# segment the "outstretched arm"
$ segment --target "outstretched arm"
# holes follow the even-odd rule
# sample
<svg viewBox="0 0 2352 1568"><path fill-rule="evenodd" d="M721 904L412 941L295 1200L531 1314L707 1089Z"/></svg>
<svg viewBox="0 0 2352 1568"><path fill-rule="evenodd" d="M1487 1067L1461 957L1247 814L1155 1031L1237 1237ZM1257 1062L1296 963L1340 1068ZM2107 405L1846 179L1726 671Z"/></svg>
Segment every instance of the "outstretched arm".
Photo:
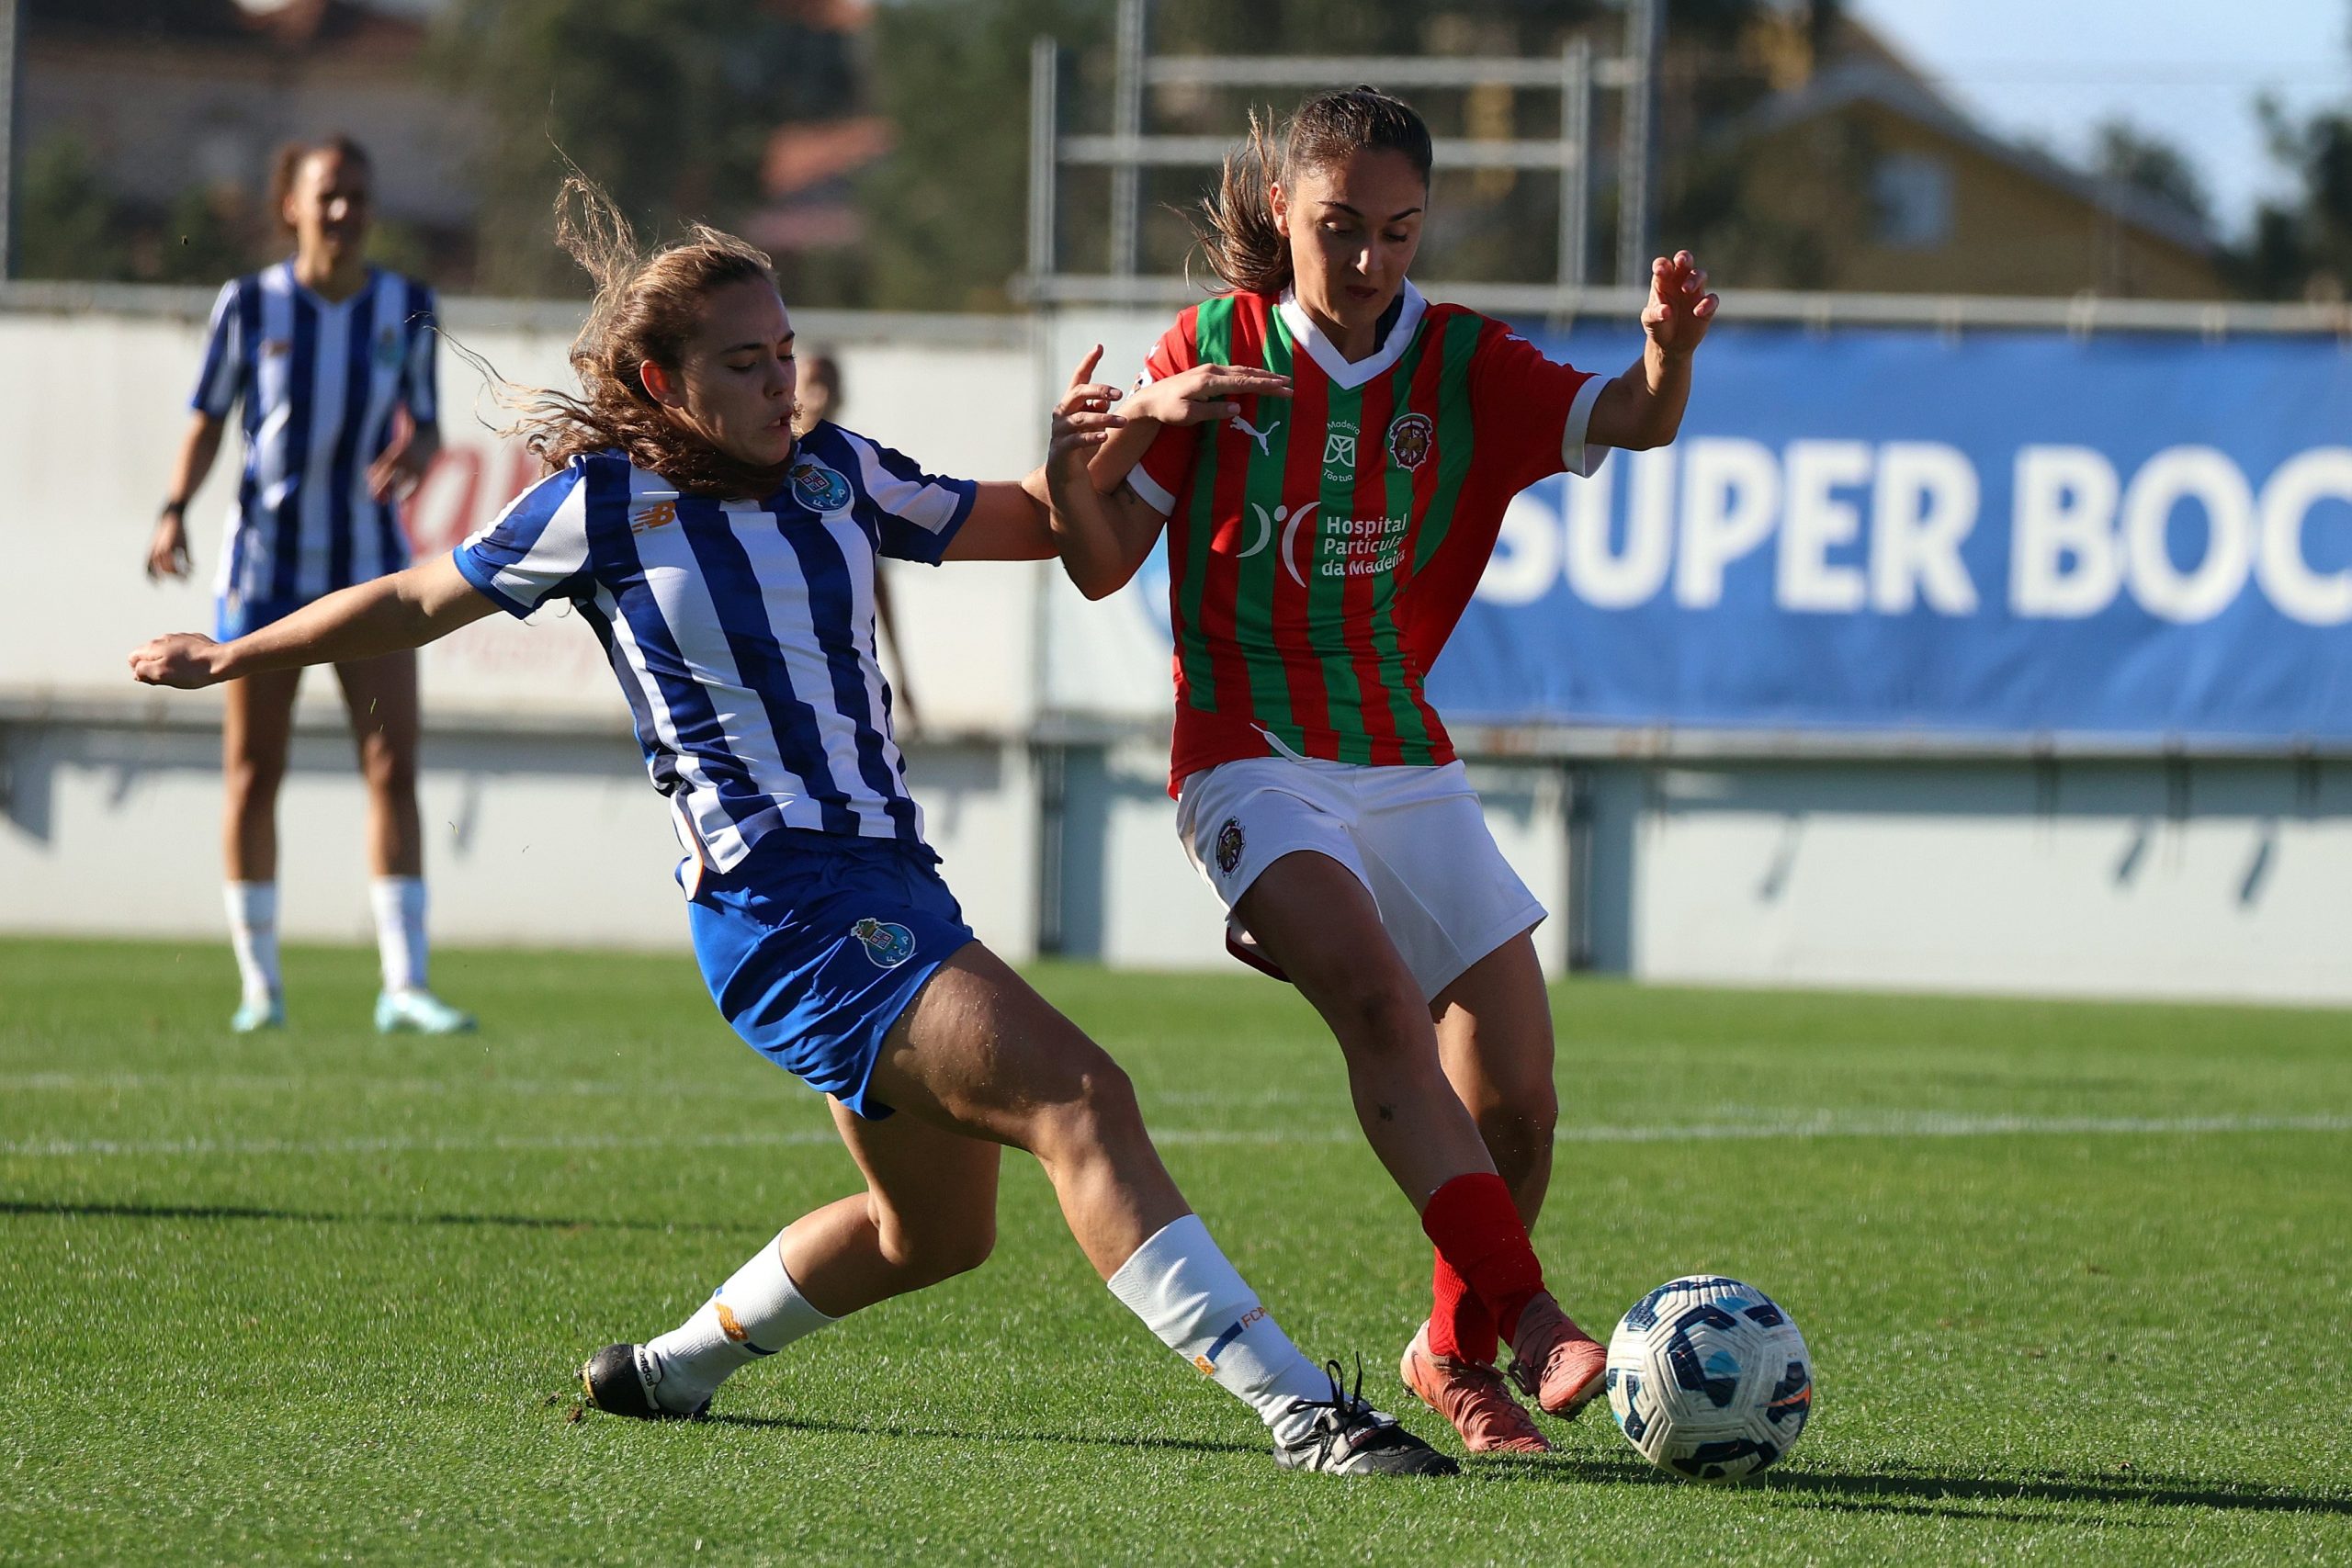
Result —
<svg viewBox="0 0 2352 1568"><path fill-rule="evenodd" d="M1683 251L1671 257L1653 260L1651 297L1641 316L1646 340L1642 358L1601 389L1593 404L1586 437L1592 444L1631 450L1647 449L1669 444L1678 433L1690 390L1692 356L1718 308L1718 298L1706 290L1707 276L1690 252Z"/></svg>
<svg viewBox="0 0 2352 1568"><path fill-rule="evenodd" d="M132 675L142 683L195 689L256 673L321 663L341 663L419 647L492 612L496 606L464 579L448 555L441 555L409 569L332 593L266 626L223 645L196 634L173 634L153 639L129 656Z"/></svg>
<svg viewBox="0 0 2352 1568"><path fill-rule="evenodd" d="M175 457L167 495L150 542L145 567L150 578L181 577L189 573L192 564L185 526L185 510L213 465L222 438L224 420L200 411L194 414Z"/></svg>

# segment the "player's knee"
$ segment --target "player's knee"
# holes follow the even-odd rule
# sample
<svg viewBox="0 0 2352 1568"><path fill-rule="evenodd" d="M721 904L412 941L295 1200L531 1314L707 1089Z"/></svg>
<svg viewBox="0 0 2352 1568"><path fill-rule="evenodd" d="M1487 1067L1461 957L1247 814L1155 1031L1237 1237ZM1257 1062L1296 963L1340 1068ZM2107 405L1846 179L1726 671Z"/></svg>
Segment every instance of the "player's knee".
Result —
<svg viewBox="0 0 2352 1568"><path fill-rule="evenodd" d="M996 1240L996 1226L993 1213L951 1226L930 1225L919 1230L885 1226L881 1234L881 1250L910 1289L925 1287L978 1269L990 1258Z"/></svg>
<svg viewBox="0 0 2352 1568"><path fill-rule="evenodd" d="M1400 960L1346 966L1322 976L1314 992L1318 1007L1351 1057L1426 1057L1434 1066L1433 1032L1418 986Z"/></svg>
<svg viewBox="0 0 2352 1568"><path fill-rule="evenodd" d="M286 769L283 758L243 758L232 760L224 768L224 791L229 808L240 817L256 812L267 813L272 809Z"/></svg>
<svg viewBox="0 0 2352 1568"><path fill-rule="evenodd" d="M1124 1147L1145 1138L1142 1118L1131 1080L1114 1060L1091 1043L1070 1063L1057 1102L1044 1114L1043 1140L1067 1147L1112 1148Z"/></svg>
<svg viewBox="0 0 2352 1568"><path fill-rule="evenodd" d="M394 796L413 795L416 788L417 772L414 759L402 749L379 742L372 742L361 748L361 766L363 776L371 789L380 795Z"/></svg>

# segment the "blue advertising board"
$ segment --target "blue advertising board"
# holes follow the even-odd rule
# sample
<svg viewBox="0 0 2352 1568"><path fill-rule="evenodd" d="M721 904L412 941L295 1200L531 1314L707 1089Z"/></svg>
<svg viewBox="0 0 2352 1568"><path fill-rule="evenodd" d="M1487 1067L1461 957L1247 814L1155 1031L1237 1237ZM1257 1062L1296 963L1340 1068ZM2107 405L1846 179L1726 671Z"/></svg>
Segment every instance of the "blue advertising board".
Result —
<svg viewBox="0 0 2352 1568"><path fill-rule="evenodd" d="M1656 453L1612 453L1593 479L1547 480L1515 501L1484 583L1430 680L1440 711L1469 722L2114 736L2284 745L2352 742L2352 354L2330 340L2016 333L1747 328L1725 324L1700 350L1694 392L1679 440ZM1639 341L1619 326L1537 338L1552 355L1611 375L1633 359Z"/></svg>

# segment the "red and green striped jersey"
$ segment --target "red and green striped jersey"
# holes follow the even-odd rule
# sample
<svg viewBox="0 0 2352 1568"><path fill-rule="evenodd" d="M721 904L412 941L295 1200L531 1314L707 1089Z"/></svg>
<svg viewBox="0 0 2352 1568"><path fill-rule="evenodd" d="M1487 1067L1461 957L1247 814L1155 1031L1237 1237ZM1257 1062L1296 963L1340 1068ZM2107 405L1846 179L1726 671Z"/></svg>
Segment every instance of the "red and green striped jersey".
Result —
<svg viewBox="0 0 2352 1568"><path fill-rule="evenodd" d="M1601 451L1586 452L1585 427L1601 380L1549 359L1502 323L1454 305L1430 305L1408 283L1387 337L1368 359L1346 362L1292 297L1246 293L1215 297L1185 310L1147 358L1146 382L1207 362L1263 367L1294 378L1293 400L1247 399L1241 415L1217 423L1162 429L1128 481L1167 517L1177 712L1170 788L1192 772L1282 747L1306 756L1364 764L1441 764L1454 756L1442 722L1423 694L1423 680L1481 578L1510 501L1525 487L1563 470L1588 474Z"/></svg>

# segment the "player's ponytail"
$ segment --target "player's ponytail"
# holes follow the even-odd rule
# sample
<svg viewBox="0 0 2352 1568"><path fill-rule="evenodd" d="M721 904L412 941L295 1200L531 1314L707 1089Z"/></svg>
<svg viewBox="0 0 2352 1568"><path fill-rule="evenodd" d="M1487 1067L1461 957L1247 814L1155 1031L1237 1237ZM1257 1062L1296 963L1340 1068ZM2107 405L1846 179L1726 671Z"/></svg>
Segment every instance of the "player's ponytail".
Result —
<svg viewBox="0 0 2352 1568"><path fill-rule="evenodd" d="M576 457L617 448L639 468L659 474L690 492L744 498L768 495L785 482L786 464L762 468L730 457L682 423L650 394L641 377L645 363L676 367L700 321L703 300L718 288L746 279L777 287L769 255L738 237L702 224L692 225L684 242L646 253L629 222L605 189L574 168L556 201L556 241L588 274L595 288L587 318L568 355L582 390L578 397L541 388L524 395L521 421L502 434L517 436L551 468L563 467Z"/></svg>
<svg viewBox="0 0 2352 1568"><path fill-rule="evenodd" d="M1251 109L1248 138L1225 158L1217 192L1201 202L1193 231L1210 273L1228 290L1275 294L1289 284L1293 273L1288 237L1273 216L1268 190L1274 182L1289 186L1304 172L1329 167L1363 150L1387 150L1405 155L1426 183L1433 166L1432 141L1426 125L1412 107L1367 85L1309 98L1287 119L1277 148L1269 124Z"/></svg>

